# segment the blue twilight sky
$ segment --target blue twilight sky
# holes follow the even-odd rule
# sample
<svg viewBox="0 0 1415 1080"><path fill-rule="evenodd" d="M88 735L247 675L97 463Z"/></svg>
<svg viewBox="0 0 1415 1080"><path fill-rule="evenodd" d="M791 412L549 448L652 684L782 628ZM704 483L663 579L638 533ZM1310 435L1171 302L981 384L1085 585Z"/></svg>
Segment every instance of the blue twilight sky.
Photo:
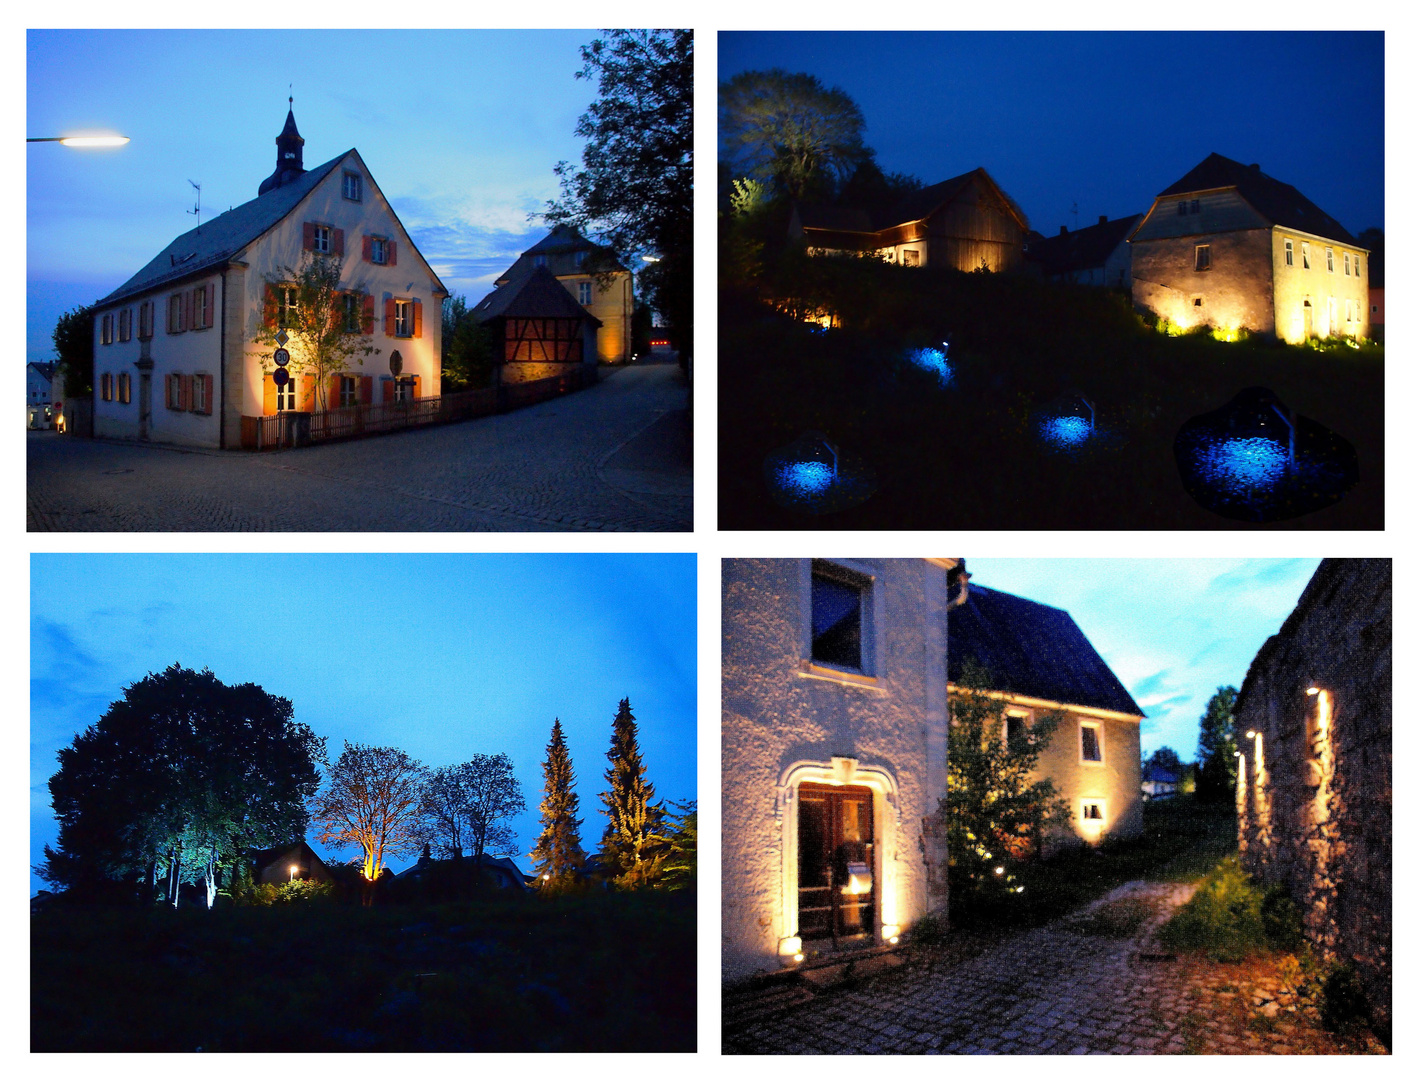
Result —
<svg viewBox="0 0 1415 1080"><path fill-rule="evenodd" d="M252 682L293 702L296 718L327 739L332 759L347 740L399 747L429 766L457 764L476 754L509 754L529 806L514 822L521 842L515 859L524 872L536 836L544 754L554 719L560 718L576 772L587 849L597 845L605 820L598 810L612 721L622 696L632 703L649 778L662 799L696 799L696 557L692 555L34 555L31 562L31 865L58 835L46 788L59 750L99 717L126 686L174 663L209 669L226 684Z"/></svg>
<svg viewBox="0 0 1415 1080"><path fill-rule="evenodd" d="M598 84L574 78L594 31L30 31L27 36L27 134L40 138L94 130L123 133L133 140L120 150L82 151L39 143L28 146L28 360L52 359L52 326L61 312L98 299L130 277L178 235L194 226L192 180L202 185L203 220L256 197L258 184L275 169L275 138L283 126L291 91L307 169L356 147L419 248L450 290L474 303L490 290L492 280L546 231L527 220L559 192L553 169L559 160L579 161L584 144L572 132Z"/></svg>
<svg viewBox="0 0 1415 1080"><path fill-rule="evenodd" d="M1244 163L1259 163L1268 175L1294 186L1353 233L1384 224L1384 39L1382 33L1054 33L737 32L719 34L719 77L774 67L808 73L852 96L867 122L865 137L885 171L910 173L929 185L981 166L1020 204L1033 227L1044 235L1148 210L1154 197L1214 151Z"/></svg>
<svg viewBox="0 0 1415 1080"><path fill-rule="evenodd" d="M1168 744L1187 762L1195 758L1199 721L1210 698L1221 685L1241 686L1249 665L1269 635L1278 632L1321 560L1317 559L971 559L965 561L972 582L1066 610L1147 715L1140 729L1144 754Z"/></svg>

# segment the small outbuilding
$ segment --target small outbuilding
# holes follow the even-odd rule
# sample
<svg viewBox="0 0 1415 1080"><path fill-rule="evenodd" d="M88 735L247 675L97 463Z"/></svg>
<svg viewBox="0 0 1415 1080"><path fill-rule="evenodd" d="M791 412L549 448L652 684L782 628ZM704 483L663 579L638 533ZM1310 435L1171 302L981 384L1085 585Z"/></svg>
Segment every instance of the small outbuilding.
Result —
<svg viewBox="0 0 1415 1080"><path fill-rule="evenodd" d="M594 369L597 362L596 333L601 323L571 296L547 266L535 265L527 273L512 279L482 299L471 314L490 331L493 342L493 355L501 383L516 383L560 376L582 368Z"/></svg>
<svg viewBox="0 0 1415 1080"><path fill-rule="evenodd" d="M252 880L258 884L280 884L296 880L311 880L321 882L333 882L333 876L321 858L303 839L294 843L250 853Z"/></svg>

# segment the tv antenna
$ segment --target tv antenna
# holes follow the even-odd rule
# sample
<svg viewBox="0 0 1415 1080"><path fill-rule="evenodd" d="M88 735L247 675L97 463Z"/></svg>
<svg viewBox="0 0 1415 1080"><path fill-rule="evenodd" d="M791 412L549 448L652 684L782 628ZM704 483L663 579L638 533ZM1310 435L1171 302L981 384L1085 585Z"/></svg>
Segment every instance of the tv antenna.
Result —
<svg viewBox="0 0 1415 1080"><path fill-rule="evenodd" d="M1077 202L1073 200L1073 204L1071 211L1073 218L1073 232L1077 229L1079 222L1079 210Z"/></svg>
<svg viewBox="0 0 1415 1080"><path fill-rule="evenodd" d="M197 219L197 229L199 232L200 224L200 216L201 210L200 203L201 185L189 179L188 182L196 191L196 201L195 208L186 212L195 215Z"/></svg>

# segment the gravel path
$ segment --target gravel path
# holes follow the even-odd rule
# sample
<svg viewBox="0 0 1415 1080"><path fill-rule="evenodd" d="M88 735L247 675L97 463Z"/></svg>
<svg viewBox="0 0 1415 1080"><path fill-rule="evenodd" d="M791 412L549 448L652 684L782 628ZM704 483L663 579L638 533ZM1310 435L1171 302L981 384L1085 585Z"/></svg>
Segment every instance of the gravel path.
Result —
<svg viewBox="0 0 1415 1080"><path fill-rule="evenodd" d="M675 364L651 363L625 369L582 392L498 416L374 438L265 454L180 449L113 440L82 440L45 432L28 432L28 526L31 531L246 531L515 531L588 530L681 531L692 529L691 464L679 455L670 460L655 451L678 446L663 436L666 424L685 424L687 388Z"/></svg>

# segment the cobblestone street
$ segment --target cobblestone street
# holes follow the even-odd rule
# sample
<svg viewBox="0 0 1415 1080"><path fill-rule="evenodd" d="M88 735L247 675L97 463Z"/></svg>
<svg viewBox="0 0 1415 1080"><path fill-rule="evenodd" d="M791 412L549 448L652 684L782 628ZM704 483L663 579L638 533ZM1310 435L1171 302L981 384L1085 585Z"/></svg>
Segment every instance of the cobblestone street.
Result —
<svg viewBox="0 0 1415 1080"><path fill-rule="evenodd" d="M28 432L28 526L29 530L180 531L529 531L584 530L679 531L692 529L692 477L686 384L675 362L660 362L622 369L587 390L506 414L374 438L271 453L196 450L64 437L48 432Z"/></svg>
<svg viewBox="0 0 1415 1080"><path fill-rule="evenodd" d="M1285 1004L1271 965L1258 962L1225 965L1165 955L1154 942L1155 931L1192 893L1195 886L1130 882L1075 915L1013 937L987 952L942 971L923 966L905 967L725 1032L723 1053L1044 1054L1301 1053L1384 1052L1372 1038L1358 1046L1338 1044L1296 1006Z"/></svg>

